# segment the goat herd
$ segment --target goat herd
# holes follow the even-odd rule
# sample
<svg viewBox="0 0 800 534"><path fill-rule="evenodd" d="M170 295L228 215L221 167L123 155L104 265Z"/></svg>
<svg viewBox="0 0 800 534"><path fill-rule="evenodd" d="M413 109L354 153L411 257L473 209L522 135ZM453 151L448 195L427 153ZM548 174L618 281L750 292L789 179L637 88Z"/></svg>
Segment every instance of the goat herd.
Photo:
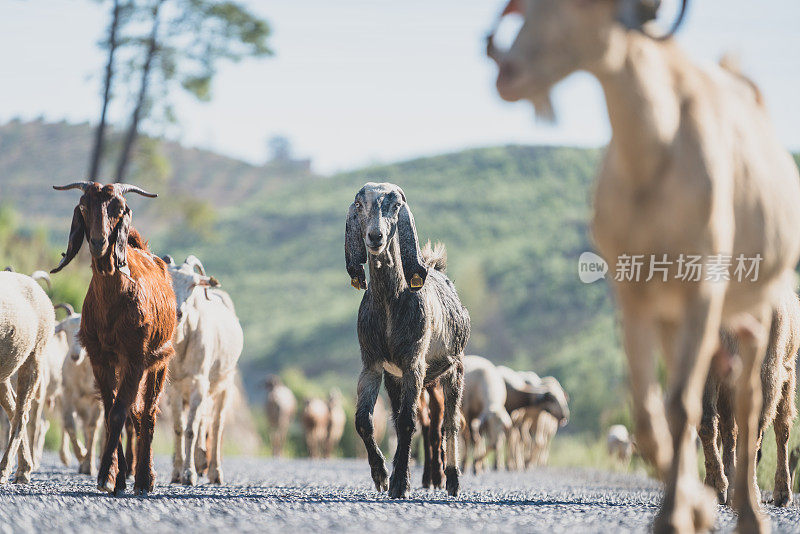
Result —
<svg viewBox="0 0 800 534"><path fill-rule="evenodd" d="M10 420L8 442L0 469L0 478L4 483L9 477L14 454L19 454L14 482L29 482L31 470L39 463L47 427L44 410L64 423L60 451L62 462L68 463L70 444L84 474L98 473L98 488L117 494L125 489L127 476L134 475L134 493L143 494L153 490L154 478L151 449L158 405L169 368L171 408L175 435L172 481L193 485L204 472L211 483L222 483L221 448L225 409L233 386L237 362L243 347L243 334L231 300L193 255L181 265L151 255L138 232L130 226L131 214L123 195L132 192L146 196L155 196L127 183L104 186L86 181L55 189L79 189L84 193L73 215L68 249L55 273L71 262L86 239L92 256L92 276L81 314L76 314L70 305L60 304L68 316L56 324L54 307L34 278L50 279L41 270L30 277L12 272L0 272L0 353L2 357L2 404ZM104 433L99 468L93 455L100 430ZM17 392L12 391L10 377L17 373ZM82 425L83 445L78 438L76 418ZM123 449L121 435L124 428L128 445Z"/></svg>
<svg viewBox="0 0 800 534"><path fill-rule="evenodd" d="M653 38L651 24L661 3L648 0L511 0L502 15L517 13L525 19L510 49L500 50L490 35L486 53L498 63L497 91L505 101L530 100L540 115L550 113L549 90L568 74L583 69L598 79L605 95L613 134L595 186L592 230L597 249L613 268L609 281L620 311L623 344L628 360L638 450L665 484L665 495L654 524L657 532L697 532L713 527L716 499L735 504L741 532L767 531L753 474L764 428L773 421L779 446L774 503L789 504L787 443L794 412L795 368L799 323L793 270L800 256L800 180L794 161L775 136L759 87L730 65L711 69L697 67L670 38ZM499 449L499 436L510 433L511 464L522 461L513 431L533 424L512 421L521 407L550 413L555 425L567 418L566 398L554 382L498 368L482 358L464 356L471 321L445 271L444 247L420 246L406 195L396 184L368 183L357 193L345 220L345 261L353 287L366 290L358 314L357 330L362 359L355 423L364 443L375 488L397 498L408 495L411 442L417 418L430 430L424 434L430 465L427 475L435 486L442 479L451 496L459 492L458 434L462 426L471 446L484 436L487 449ZM177 442L173 479L192 483L200 466L194 458L198 444L209 443L208 473L212 481L222 481L219 463L220 417L243 340L230 301L191 259L180 268L153 255L133 227L125 193L154 196L132 185L80 182L56 189L80 189L83 195L75 208L67 252L57 271L73 259L85 238L92 256L92 275L79 326L74 313L58 326L69 338L71 355L84 352L101 397L106 433L97 479L100 490L118 493L125 487L127 472L134 472L134 492L145 493L153 488L151 444L157 405L170 367ZM20 450L16 481L28 481L33 460L23 428L43 371L43 354L55 329L53 307L33 279L7 272L2 277L0 402L12 418L10 439L0 466L0 481L9 478L9 458ZM391 479L376 441L374 412L382 383L388 394L397 436ZM699 428L705 451L709 488L699 482L691 428ZM757 260L754 275L743 280L720 267L745 258ZM63 402L97 421L98 408L65 395ZM662 394L656 356L659 347L664 357L667 390ZM619 260L641 258L639 272L621 271ZM120 438L124 427L137 438L126 455ZM700 258L699 269L689 274L685 254ZM219 330L208 339L190 340L213 326ZM327 447L319 432L313 445L322 455ZM16 396L7 379L18 373Z"/></svg>

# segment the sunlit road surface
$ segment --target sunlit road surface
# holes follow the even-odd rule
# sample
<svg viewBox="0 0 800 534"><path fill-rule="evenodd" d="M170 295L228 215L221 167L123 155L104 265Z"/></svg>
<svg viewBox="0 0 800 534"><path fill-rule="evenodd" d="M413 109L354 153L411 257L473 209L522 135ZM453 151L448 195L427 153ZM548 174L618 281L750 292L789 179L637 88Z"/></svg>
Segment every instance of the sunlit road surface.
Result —
<svg viewBox="0 0 800 534"><path fill-rule="evenodd" d="M63 467L55 456L47 453L42 467L34 475L30 486L0 485L0 531L5 532L133 532L149 534L164 532L280 532L284 533L337 531L389 533L408 532L481 532L610 533L647 531L661 498L658 484L642 476L613 474L588 470L547 468L520 473L501 472L462 477L462 494L454 500L443 491L420 490L421 470L413 469L413 490L408 500L395 501L373 490L366 460L342 460L324 461L227 458L224 465L226 485L210 486L204 480L194 488L167 483L171 466L169 458L160 457L156 463L158 477L155 492L144 498L132 496L132 479L123 498L99 494L93 477L77 474L77 466ZM800 506L780 509L765 505L772 519L773 532L800 532ZM717 525L722 532L732 531L736 517L721 506Z"/></svg>

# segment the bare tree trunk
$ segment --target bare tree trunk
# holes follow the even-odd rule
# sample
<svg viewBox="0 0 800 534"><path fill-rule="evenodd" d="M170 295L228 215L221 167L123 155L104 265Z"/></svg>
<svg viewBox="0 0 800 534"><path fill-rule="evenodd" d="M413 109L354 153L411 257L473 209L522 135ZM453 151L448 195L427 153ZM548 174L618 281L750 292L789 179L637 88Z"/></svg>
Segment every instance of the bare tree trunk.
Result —
<svg viewBox="0 0 800 534"><path fill-rule="evenodd" d="M142 111L146 103L149 80L153 60L158 50L159 9L165 0L158 0L153 9L153 24L150 35L147 53L142 69L141 85L136 104L132 115L131 120L119 158L116 173L115 180L119 182L124 182L129 165L132 150L138 136L138 129Z"/></svg>
<svg viewBox="0 0 800 534"><path fill-rule="evenodd" d="M106 121L107 108L111 97L111 88L114 70L115 53L118 45L117 38L117 32L120 21L120 7L119 0L114 0L111 24L110 23L108 46L108 59L106 64L102 107L99 124L97 126L88 179L92 181L97 181L97 177L100 171L102 157L104 152Z"/></svg>

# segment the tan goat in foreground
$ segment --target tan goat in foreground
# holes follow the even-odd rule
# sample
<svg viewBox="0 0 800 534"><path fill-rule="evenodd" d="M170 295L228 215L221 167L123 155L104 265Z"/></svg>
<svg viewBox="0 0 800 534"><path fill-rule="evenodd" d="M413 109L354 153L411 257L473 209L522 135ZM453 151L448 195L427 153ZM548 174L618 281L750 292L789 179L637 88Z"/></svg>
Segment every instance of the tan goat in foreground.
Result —
<svg viewBox="0 0 800 534"><path fill-rule="evenodd" d="M611 266L609 277L620 309L629 366L639 450L657 469L666 486L663 503L654 525L655 532L688 532L708 530L714 523L714 496L698 479L690 426L700 423L702 390L712 357L719 345L719 329L722 324L740 335L742 369L736 389L736 417L740 430L734 498L741 532L766 532L752 480L761 396L759 376L773 307L781 291L786 291L800 252L800 181L795 163L776 137L757 88L738 73L702 70L688 59L673 40L657 41L619 23L636 17L644 25L643 2L635 0L512 0L505 12L521 12L525 20L511 48L504 53L494 48L490 39L488 51L500 67L496 88L503 99L547 102L551 87L574 71L587 70L599 80L604 92L613 133L595 190L593 232L598 249ZM665 403L658 383L655 350L661 346L669 379ZM718 266L750 258L744 278L731 266L729 276L719 276ZM620 268L640 255L640 276ZM687 256L700 256L700 269L688 275Z"/></svg>

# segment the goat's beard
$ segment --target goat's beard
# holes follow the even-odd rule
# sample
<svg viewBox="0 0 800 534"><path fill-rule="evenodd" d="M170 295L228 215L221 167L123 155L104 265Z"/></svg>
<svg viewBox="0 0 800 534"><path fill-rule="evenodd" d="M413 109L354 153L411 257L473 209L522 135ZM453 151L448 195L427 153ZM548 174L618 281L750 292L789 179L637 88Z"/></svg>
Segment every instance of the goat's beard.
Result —
<svg viewBox="0 0 800 534"><path fill-rule="evenodd" d="M531 102L534 108L534 112L536 120L544 123L551 124L556 123L556 118L550 94L550 88L544 92L531 98Z"/></svg>

